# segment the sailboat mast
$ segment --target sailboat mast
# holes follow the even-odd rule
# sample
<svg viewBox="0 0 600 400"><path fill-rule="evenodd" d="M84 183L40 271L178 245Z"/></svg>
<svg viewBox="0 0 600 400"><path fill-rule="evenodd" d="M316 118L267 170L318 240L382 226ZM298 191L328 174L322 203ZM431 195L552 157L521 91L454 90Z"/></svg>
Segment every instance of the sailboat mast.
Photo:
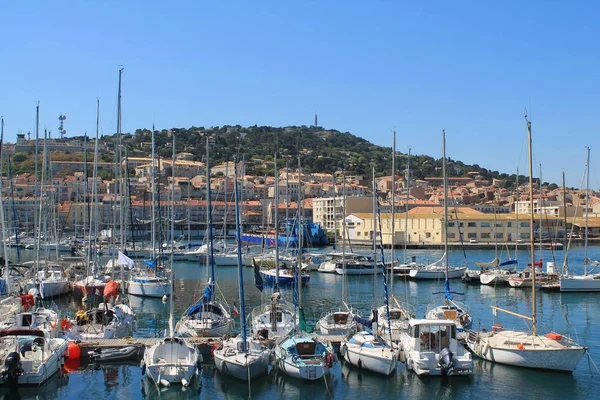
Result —
<svg viewBox="0 0 600 400"><path fill-rule="evenodd" d="M98 256L98 252L94 251L97 247L98 233L99 235L98 229L100 224L99 217L98 188L98 169L99 147L99 126L100 102L97 97L96 118L96 126L94 150L93 180L92 197L94 210L93 221L90 217L90 230L89 228L90 235L93 239L93 247L88 247L90 255L87 255L89 259L93 253L95 262ZM92 246L92 242L90 239L90 246Z"/></svg>
<svg viewBox="0 0 600 400"><path fill-rule="evenodd" d="M375 268L377 268L377 226L376 222L377 218L377 199L376 192L375 167L373 163L372 170L372 183L373 199L372 203L373 211L372 213L373 223L372 233L373 237L372 243L373 249L373 260ZM373 282L373 292L376 299L377 295L376 282L377 274L375 273L372 280Z"/></svg>
<svg viewBox="0 0 600 400"><path fill-rule="evenodd" d="M151 236L152 258L153 262L155 262L155 239L156 234L155 230L156 206L156 176L157 174L156 169L155 129L154 123L152 126L151 144L152 174L151 189L152 193L151 197L152 201L152 205L151 209L152 214L151 221Z"/></svg>
<svg viewBox="0 0 600 400"><path fill-rule="evenodd" d="M174 229L175 225L174 221L175 211L174 190L175 184L175 133L172 133L172 175L170 191L171 214L170 217L170 234L171 238L170 253L170 274L169 285L173 286L173 273L174 265L173 267L174 255ZM174 294L171 290L172 295L170 301L169 324L170 337L174 337Z"/></svg>
<svg viewBox="0 0 600 400"><path fill-rule="evenodd" d="M206 136L206 178L207 192L206 190L207 198L207 207L206 211L207 215L207 230L208 240L207 263L210 270L210 301L213 301L214 289L215 269L213 244L214 240L213 229L212 206L211 179L209 154L210 138L208 134ZM225 205L226 203L226 197L225 199Z"/></svg>
<svg viewBox="0 0 600 400"><path fill-rule="evenodd" d="M395 244L395 203L396 181L396 132L394 129L393 134L392 163L392 182L391 205L391 240L390 247L391 251L390 264L391 268L390 271L390 286L393 292L394 276L393 269L395 257L394 258Z"/></svg>
<svg viewBox="0 0 600 400"><path fill-rule="evenodd" d="M275 270L276 272L274 288L274 292L279 292L279 215L279 177L277 163L279 150L278 145L278 136L276 133L276 146L274 160L275 189L274 198L275 205L274 216L274 235L275 257Z"/></svg>
<svg viewBox="0 0 600 400"><path fill-rule="evenodd" d="M37 200L40 196L39 166L38 168L39 160L39 125L40 105L38 100L36 107L36 112L35 135L35 158L34 162L35 166L34 189L34 196ZM38 220L37 212L39 211L35 207L34 216L34 227ZM37 229L33 229L34 233Z"/></svg>
<svg viewBox="0 0 600 400"><path fill-rule="evenodd" d="M446 145L445 128L442 131L442 139L443 143L442 154L442 162L443 184L444 206L444 255L445 275L445 279L448 283L448 239L447 235L448 215L448 186L446 168Z"/></svg>
<svg viewBox="0 0 600 400"><path fill-rule="evenodd" d="M536 312L537 314L536 297L536 278L535 255L534 225L533 178L532 149L531 122L527 120L528 147L529 169L529 190L530 212L530 247L532 271L532 335L537 335L537 319Z"/></svg>
<svg viewBox="0 0 600 400"><path fill-rule="evenodd" d="M247 341L246 316L244 298L243 271L242 257L241 240L241 228L239 204L237 163L239 155L235 157L234 168L234 191L235 213L235 222L236 230L235 228L237 252L237 259L239 287L239 294L241 306L240 313L240 317L242 328L241 332L242 334L242 351L247 352ZM239 153L239 146L238 151Z"/></svg>
<svg viewBox="0 0 600 400"><path fill-rule="evenodd" d="M4 268L5 274L6 288L9 293L11 289L10 280L10 275L8 267L8 258L7 239L5 235L8 231L5 226L4 211L4 206L3 203L0 207L0 216L2 231L2 240L4 260L4 265L0 266L2 268ZM4 143L3 141L4 137L4 118L1 118L0 125L0 169L2 165L2 151ZM0 175L0 198L2 198L2 179Z"/></svg>
<svg viewBox="0 0 600 400"><path fill-rule="evenodd" d="M299 186L297 203L298 215L298 231L297 238L298 242L297 247L297 261L298 291L298 306L300 314L303 319L302 302L302 252L303 236L302 215L302 210L301 171L301 165L300 152L298 152L298 178ZM286 169L286 175L287 173L287 167Z"/></svg>
<svg viewBox="0 0 600 400"><path fill-rule="evenodd" d="M406 175L406 203L405 208L406 216L405 220L404 245L404 253L403 257L406 259L407 248L408 240L408 214L409 210L410 188L410 162L411 150L409 147L408 152L407 164Z"/></svg>
<svg viewBox="0 0 600 400"><path fill-rule="evenodd" d="M563 169L562 174L563 197L563 219L564 225L565 239L564 248L566 248L564 261L563 266L563 275L568 276L568 250L567 245L568 247L567 232L567 221L566 198L566 191L565 174Z"/></svg>
<svg viewBox="0 0 600 400"><path fill-rule="evenodd" d="M118 100L117 109L117 136L118 134L117 143L118 143L116 157L117 155L117 160L119 183L119 204L120 230L119 228L120 236L120 249L124 251L126 242L125 231L125 224L124 213L125 209L123 200L124 186L123 178L122 157L122 114L121 110L122 104L122 73L125 68L119 68Z"/></svg>
<svg viewBox="0 0 600 400"><path fill-rule="evenodd" d="M585 220L584 243L584 275L588 274L587 268L588 262L587 250L588 244L588 237L589 207L589 177L590 155L590 147L586 146L587 153L586 168L586 192L585 215Z"/></svg>
<svg viewBox="0 0 600 400"><path fill-rule="evenodd" d="M516 204L515 208L515 212L516 216L515 215L516 228L515 251L515 259L517 259L518 247L518 245L520 237L519 216L518 203L520 203L519 194L519 169L517 168L516 174L516 178L515 189L516 193L515 204Z"/></svg>

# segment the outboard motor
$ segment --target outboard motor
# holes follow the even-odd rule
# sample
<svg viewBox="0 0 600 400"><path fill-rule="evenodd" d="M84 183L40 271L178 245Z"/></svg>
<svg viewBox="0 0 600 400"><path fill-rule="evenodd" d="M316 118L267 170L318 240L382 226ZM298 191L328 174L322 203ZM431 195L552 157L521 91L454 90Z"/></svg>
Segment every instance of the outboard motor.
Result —
<svg viewBox="0 0 600 400"><path fill-rule="evenodd" d="M441 370L442 376L449 376L453 374L455 365L455 360L454 355L448 348L444 348L440 351L439 356L438 364Z"/></svg>
<svg viewBox="0 0 600 400"><path fill-rule="evenodd" d="M4 367L2 370L2 375L10 385L16 385L19 377L23 372L20 362L21 358L18 352L12 352L7 355L4 363Z"/></svg>

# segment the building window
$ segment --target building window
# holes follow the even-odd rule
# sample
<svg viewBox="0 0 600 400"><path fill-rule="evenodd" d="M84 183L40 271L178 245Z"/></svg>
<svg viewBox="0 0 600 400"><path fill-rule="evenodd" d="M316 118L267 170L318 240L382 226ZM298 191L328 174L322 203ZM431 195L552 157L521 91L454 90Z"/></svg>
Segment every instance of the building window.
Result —
<svg viewBox="0 0 600 400"><path fill-rule="evenodd" d="M448 222L448 227L454 227L455 226L455 222Z"/></svg>
<svg viewBox="0 0 600 400"><path fill-rule="evenodd" d="M455 237L455 233L453 232L449 232L447 235L448 239L454 239Z"/></svg>
<svg viewBox="0 0 600 400"><path fill-rule="evenodd" d="M480 226L483 228L485 228L490 227L490 223L488 222L481 222Z"/></svg>
<svg viewBox="0 0 600 400"><path fill-rule="evenodd" d="M474 228L476 227L476 223L474 222L468 222L468 225L466 226Z"/></svg>
<svg viewBox="0 0 600 400"><path fill-rule="evenodd" d="M490 233L481 233L481 238L484 239L490 239Z"/></svg>

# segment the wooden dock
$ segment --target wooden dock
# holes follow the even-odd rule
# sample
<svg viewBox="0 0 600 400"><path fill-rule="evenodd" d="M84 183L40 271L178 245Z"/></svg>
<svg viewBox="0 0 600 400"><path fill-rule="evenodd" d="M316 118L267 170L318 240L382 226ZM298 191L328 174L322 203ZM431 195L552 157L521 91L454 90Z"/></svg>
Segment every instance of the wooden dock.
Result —
<svg viewBox="0 0 600 400"><path fill-rule="evenodd" d="M96 339L76 342L81 349L82 354L87 355L87 351L92 351L96 349L117 348L122 348L132 346L139 348L139 356L141 357L146 347L152 346L163 338L147 338L127 337L120 339ZM214 346L220 344L223 338L219 337L191 337L185 339L190 343L194 344L204 356L210 354ZM314 336L324 343L330 343L333 347L337 349L342 339L341 335L315 335ZM270 342L273 346L273 341Z"/></svg>

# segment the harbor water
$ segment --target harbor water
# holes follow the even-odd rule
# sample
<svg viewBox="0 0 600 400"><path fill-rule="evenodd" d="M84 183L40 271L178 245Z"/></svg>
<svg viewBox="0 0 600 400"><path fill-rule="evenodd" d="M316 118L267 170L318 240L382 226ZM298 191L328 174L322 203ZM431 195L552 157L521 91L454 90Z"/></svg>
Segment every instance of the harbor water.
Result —
<svg viewBox="0 0 600 400"><path fill-rule="evenodd" d="M396 373L386 377L356 369L339 360L328 380L308 383L285 377L274 370L252 382L250 387L244 382L218 374L211 359L205 360L200 378L201 387L184 389L176 387L158 389L142 378L139 362L119 365L90 365L71 368L73 372L57 375L40 388L1 389L0 398L71 399L140 399L144 398L177 399L329 399L403 398L474 399L490 398L499 399L529 398L534 399L591 399L600 397L600 375L594 364L600 364L600 293L576 293L540 292L537 297L538 331L544 333L555 331L573 338L576 342L589 348L589 356L585 355L573 374L523 369L495 364L475 359L475 369L472 377L418 377L399 363ZM466 285L459 279L451 282L451 290L465 294L454 297L470 306L475 328L489 328L497 322L508 328L527 329L526 321L507 315L493 316L490 305L496 306L527 315L531 315L531 289ZM313 325L323 313L341 306L343 276L311 272L310 282L302 291L302 302L308 322ZM175 278L175 314L176 320L191 303L202 297L207 275L206 266L192 263L178 263L174 266ZM443 290L443 281L412 281L396 276L393 283L388 281L388 289L399 301L412 303L417 309L417 316L423 317L429 303L441 303L442 295L433 293ZM129 296L128 300L138 316L137 337L163 336L167 328L169 305L160 299L140 298ZM372 307L383 302L383 276L349 276L346 283L347 303L366 315ZM235 302L239 309L237 268L233 267L218 267L216 277L220 292L231 306ZM252 269L244 268L247 313L270 296L271 288L266 285L262 294L255 287ZM492 261L495 251L470 249L466 254L467 263L473 269L475 262ZM47 304L72 315L81 304L73 297L64 297ZM569 252L570 271L582 272L583 247L574 247ZM541 255L545 263L554 259L559 271L563 263L564 251L544 250ZM442 250L411 250L408 254L434 261L442 256ZM518 269L523 269L529 261L529 254L524 246L517 254ZM450 265L464 264L463 250L454 250L449 255ZM600 246L590 246L587 253L592 260L600 259ZM292 302L294 294L291 288L283 288L283 297ZM505 253L499 255L502 262L507 258ZM384 257L391 257L388 249ZM236 331L241 326L237 320ZM403 253L397 249L397 257Z"/></svg>

